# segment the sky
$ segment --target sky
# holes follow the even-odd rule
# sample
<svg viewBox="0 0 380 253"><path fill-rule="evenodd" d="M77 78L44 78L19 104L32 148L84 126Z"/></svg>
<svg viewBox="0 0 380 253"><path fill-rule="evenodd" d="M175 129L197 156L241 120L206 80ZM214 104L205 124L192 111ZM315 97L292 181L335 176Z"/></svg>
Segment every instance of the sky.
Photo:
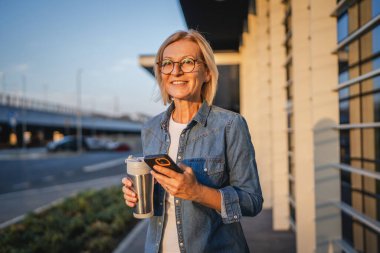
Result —
<svg viewBox="0 0 380 253"><path fill-rule="evenodd" d="M155 54L162 42L175 31L186 29L186 24L178 1L174 0L67 0L63 1L39 0L0 0L0 92L14 94L49 102L77 107L77 72L81 68L81 104L83 109L115 115L143 113L149 115L157 114L165 109L160 100L157 86L153 77L138 64L138 56L144 54ZM23 86L23 75L26 81Z"/></svg>

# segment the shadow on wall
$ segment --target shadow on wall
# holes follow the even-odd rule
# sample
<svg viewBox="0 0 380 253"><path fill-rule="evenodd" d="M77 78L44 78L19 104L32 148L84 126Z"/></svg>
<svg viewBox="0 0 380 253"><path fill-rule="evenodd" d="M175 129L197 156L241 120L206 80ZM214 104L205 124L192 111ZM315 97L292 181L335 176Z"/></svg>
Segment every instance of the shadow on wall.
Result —
<svg viewBox="0 0 380 253"><path fill-rule="evenodd" d="M329 242L341 238L341 221L340 210L333 204L340 201L340 171L334 168L330 165L339 163L339 131L334 128L337 124L334 120L326 118L317 122L314 127L314 149L315 193L316 215L315 219L316 225L317 252L328 252Z"/></svg>

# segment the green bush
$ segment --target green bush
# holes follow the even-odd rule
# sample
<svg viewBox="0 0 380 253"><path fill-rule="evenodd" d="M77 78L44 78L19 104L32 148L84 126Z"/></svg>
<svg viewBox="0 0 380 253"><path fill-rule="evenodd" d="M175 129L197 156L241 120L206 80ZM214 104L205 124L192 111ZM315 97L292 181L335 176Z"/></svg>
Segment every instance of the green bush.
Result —
<svg viewBox="0 0 380 253"><path fill-rule="evenodd" d="M48 252L50 253L57 252L92 252L96 253L109 252L116 248L118 244L133 227L137 221L133 218L132 209L125 206L120 187L114 187L97 191L88 191L81 193L74 197L69 198L60 204L53 207L38 214L29 214L22 222L14 224L0 231L0 253Z"/></svg>

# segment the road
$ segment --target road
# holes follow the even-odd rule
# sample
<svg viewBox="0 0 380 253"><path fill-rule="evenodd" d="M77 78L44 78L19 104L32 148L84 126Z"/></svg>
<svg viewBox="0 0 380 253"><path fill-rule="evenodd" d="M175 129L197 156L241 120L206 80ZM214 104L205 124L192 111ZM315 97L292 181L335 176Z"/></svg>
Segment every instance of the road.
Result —
<svg viewBox="0 0 380 253"><path fill-rule="evenodd" d="M0 159L0 224L14 219L19 220L24 214L51 203L60 199L63 199L85 189L97 189L121 183L120 179L125 175L125 168L124 161L130 154L139 155L139 153L133 152L90 152L80 154L72 153L46 154L45 153L14 158Z"/></svg>
<svg viewBox="0 0 380 253"><path fill-rule="evenodd" d="M79 154L71 153L62 153L35 159L28 159L0 160L0 194L16 191L38 188L71 182L75 182L113 175L121 174L125 172L124 160L133 152L91 152Z"/></svg>

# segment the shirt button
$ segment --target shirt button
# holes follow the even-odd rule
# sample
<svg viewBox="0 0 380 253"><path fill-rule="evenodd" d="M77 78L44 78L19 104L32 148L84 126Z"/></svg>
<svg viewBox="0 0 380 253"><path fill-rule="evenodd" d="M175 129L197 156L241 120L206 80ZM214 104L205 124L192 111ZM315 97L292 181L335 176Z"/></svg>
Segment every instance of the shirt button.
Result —
<svg viewBox="0 0 380 253"><path fill-rule="evenodd" d="M178 159L181 159L183 157L179 156L178 155Z"/></svg>
<svg viewBox="0 0 380 253"><path fill-rule="evenodd" d="M204 170L206 173L208 169L206 168L204 168Z"/></svg>
<svg viewBox="0 0 380 253"><path fill-rule="evenodd" d="M181 137L184 137L184 134L181 134Z"/></svg>
<svg viewBox="0 0 380 253"><path fill-rule="evenodd" d="M183 243L181 241L180 246L183 247Z"/></svg>
<svg viewBox="0 0 380 253"><path fill-rule="evenodd" d="M163 203L161 201L160 203L161 207Z"/></svg>
<svg viewBox="0 0 380 253"><path fill-rule="evenodd" d="M237 215L234 215L234 219L237 219Z"/></svg>
<svg viewBox="0 0 380 253"><path fill-rule="evenodd" d="M169 139L166 139L166 142L169 142Z"/></svg>
<svg viewBox="0 0 380 253"><path fill-rule="evenodd" d="M176 204L179 204L179 200L177 198L175 201Z"/></svg>
<svg viewBox="0 0 380 253"><path fill-rule="evenodd" d="M177 224L180 224L180 221L177 221Z"/></svg>
<svg viewBox="0 0 380 253"><path fill-rule="evenodd" d="M160 222L157 223L161 226L162 223Z"/></svg>

